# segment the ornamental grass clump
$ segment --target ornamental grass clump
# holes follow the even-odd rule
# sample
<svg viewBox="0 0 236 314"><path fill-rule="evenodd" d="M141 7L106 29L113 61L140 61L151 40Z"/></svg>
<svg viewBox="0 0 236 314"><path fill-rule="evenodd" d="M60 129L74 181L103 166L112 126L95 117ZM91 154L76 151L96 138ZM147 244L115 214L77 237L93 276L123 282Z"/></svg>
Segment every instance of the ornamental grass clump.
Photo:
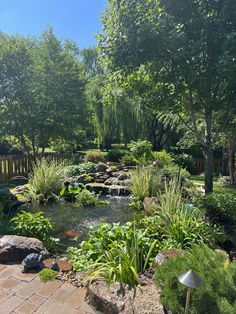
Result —
<svg viewBox="0 0 236 314"><path fill-rule="evenodd" d="M56 194L56 195L60 192L63 179L64 179L64 164L57 162L53 160L49 160L45 158L40 159L42 160L37 160L33 165L31 173L29 175L29 184L31 192L36 196L41 194L45 198L49 198Z"/></svg>

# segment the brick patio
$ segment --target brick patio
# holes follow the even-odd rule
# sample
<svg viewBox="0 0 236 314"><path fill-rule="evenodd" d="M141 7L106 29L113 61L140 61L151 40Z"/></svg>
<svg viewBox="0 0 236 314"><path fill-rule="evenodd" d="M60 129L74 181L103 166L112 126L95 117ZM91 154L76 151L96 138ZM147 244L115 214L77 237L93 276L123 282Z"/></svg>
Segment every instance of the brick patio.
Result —
<svg viewBox="0 0 236 314"><path fill-rule="evenodd" d="M16 313L20 314L36 313L43 314L41 313L54 314L93 314L97 313L84 301L86 290L82 288L78 288L58 280L53 281L46 283L42 283L36 274L22 274L20 265L0 265L0 314Z"/></svg>

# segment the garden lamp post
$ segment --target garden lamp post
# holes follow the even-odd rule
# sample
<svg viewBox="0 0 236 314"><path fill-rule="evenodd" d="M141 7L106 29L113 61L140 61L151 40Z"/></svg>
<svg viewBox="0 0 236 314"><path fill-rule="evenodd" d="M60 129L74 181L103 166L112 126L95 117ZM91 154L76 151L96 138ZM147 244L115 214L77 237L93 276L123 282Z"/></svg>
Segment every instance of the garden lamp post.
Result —
<svg viewBox="0 0 236 314"><path fill-rule="evenodd" d="M185 309L185 314L189 313L188 312L190 300L191 292L192 288L197 288L203 286L204 282L192 269L189 270L179 275L178 278L179 282L186 286L188 288L187 293Z"/></svg>

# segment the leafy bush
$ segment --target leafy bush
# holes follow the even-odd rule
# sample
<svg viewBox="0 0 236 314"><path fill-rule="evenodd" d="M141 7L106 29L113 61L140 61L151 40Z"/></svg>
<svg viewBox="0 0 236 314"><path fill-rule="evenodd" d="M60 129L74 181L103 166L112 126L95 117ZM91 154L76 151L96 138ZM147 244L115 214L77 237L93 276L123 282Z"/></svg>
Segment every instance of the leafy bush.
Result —
<svg viewBox="0 0 236 314"><path fill-rule="evenodd" d="M98 163L99 162L105 162L106 160L106 154L102 152L96 151L98 152L87 152L85 156L84 155L84 160L88 162Z"/></svg>
<svg viewBox="0 0 236 314"><path fill-rule="evenodd" d="M139 141L134 142L136 141L131 142L130 147L130 151L131 153L137 160L142 161L148 160L151 159L152 155L152 143L146 140L137 140Z"/></svg>
<svg viewBox="0 0 236 314"><path fill-rule="evenodd" d="M119 162L121 158L127 154L127 151L125 150L121 150L115 149L117 150L111 150L108 152L106 158L107 156L107 161L115 162Z"/></svg>
<svg viewBox="0 0 236 314"><path fill-rule="evenodd" d="M137 198L143 201L145 197L157 196L161 187L161 178L158 172L158 170L152 167L139 167L132 173L131 180L129 187L129 189L132 195Z"/></svg>
<svg viewBox="0 0 236 314"><path fill-rule="evenodd" d="M152 156L156 164L156 166L161 168L172 163L173 161L173 159L170 154L165 151L160 151L158 152L156 151L152 153Z"/></svg>
<svg viewBox="0 0 236 314"><path fill-rule="evenodd" d="M78 165L74 165L66 166L64 169L64 173L65 177L71 177L79 175L86 173L94 173L96 170L96 164L92 162L85 162Z"/></svg>
<svg viewBox="0 0 236 314"><path fill-rule="evenodd" d="M55 280L58 274L58 272L51 269L46 268L42 269L39 273L39 277L41 281L45 283L46 282Z"/></svg>
<svg viewBox="0 0 236 314"><path fill-rule="evenodd" d="M29 175L29 179L30 189L32 193L36 196L40 194L47 198L59 193L64 176L64 165L60 164L53 160L49 160L45 158L41 160L37 160L36 164L33 164L32 171Z"/></svg>
<svg viewBox="0 0 236 314"><path fill-rule="evenodd" d="M49 241L49 235L53 228L53 226L50 219L43 216L43 212L32 213L24 211L20 213L15 217L10 220L13 224L13 225L12 229L19 235L29 237L34 237L45 242Z"/></svg>
<svg viewBox="0 0 236 314"><path fill-rule="evenodd" d="M136 159L131 153L129 153L125 154L122 158L120 158L119 162L122 164L129 166L134 166L138 164L136 163L138 163Z"/></svg>
<svg viewBox="0 0 236 314"><path fill-rule="evenodd" d="M173 155L174 161L177 165L184 169L185 169L192 174L195 174L196 172L196 170L194 164L194 160L192 156L184 153L180 154Z"/></svg>
<svg viewBox="0 0 236 314"><path fill-rule="evenodd" d="M101 278L106 280L110 282L119 282L122 289L124 284L128 284L131 288L139 284L139 274L143 272L148 268L149 268L152 260L152 255L157 241L153 241L148 247L144 239L145 233L142 231L134 228L130 238L126 238L124 242L116 245L109 250L110 251L105 251L104 255L101 257L102 261L97 261L93 266L94 270L91 275L91 279L96 279Z"/></svg>
<svg viewBox="0 0 236 314"><path fill-rule="evenodd" d="M91 192L85 189L84 188L81 192L76 195L76 199L79 205L84 206L100 206L107 205L107 201L101 200L100 201L99 196L94 193Z"/></svg>
<svg viewBox="0 0 236 314"><path fill-rule="evenodd" d="M173 179L178 178L182 185L188 186L190 183L190 176L189 172L185 169L183 169L174 164L170 164L165 166L161 169L160 168L160 173L162 177L163 182L164 181Z"/></svg>
<svg viewBox="0 0 236 314"><path fill-rule="evenodd" d="M184 307L186 296L186 287L178 282L177 276L190 269L192 269L197 272L200 277L204 280L204 286L193 290L189 310L189 314L225 314L236 313L236 263L229 263L227 253L220 251L213 251L206 246L200 245L202 246L194 246L190 251L172 258L166 263L157 268L155 275L155 280L158 286L162 288L161 302L166 308L176 314L184 313Z"/></svg>
<svg viewBox="0 0 236 314"><path fill-rule="evenodd" d="M79 248L70 248L68 251L70 255L70 259L73 265L75 271L81 271L92 267L95 262L104 262L107 258L105 253L118 246L124 246L124 242L131 241L135 229L138 234L138 236L141 242L144 249L145 254L147 253L153 241L150 237L147 236L145 231L140 229L134 228L133 223L129 222L121 226L119 223L101 223L98 228L90 226L90 231L88 235L87 240L82 242ZM151 258L154 258L153 254Z"/></svg>
<svg viewBox="0 0 236 314"><path fill-rule="evenodd" d="M155 237L160 240L159 247L166 248L180 248L184 249L189 248L195 243L207 243L212 246L222 235L221 230L216 226L211 224L204 216L201 210L198 209L193 206L188 205L183 202L181 197L182 193L180 186L173 180L165 184L165 192L159 195L159 203L157 211L150 217L144 218L142 221L143 225L147 230L148 235Z"/></svg>
<svg viewBox="0 0 236 314"><path fill-rule="evenodd" d="M236 195L233 194L229 192L215 192L206 195L200 198L196 199L196 204L202 208L206 211L206 215L211 219L224 224L235 224L236 222Z"/></svg>

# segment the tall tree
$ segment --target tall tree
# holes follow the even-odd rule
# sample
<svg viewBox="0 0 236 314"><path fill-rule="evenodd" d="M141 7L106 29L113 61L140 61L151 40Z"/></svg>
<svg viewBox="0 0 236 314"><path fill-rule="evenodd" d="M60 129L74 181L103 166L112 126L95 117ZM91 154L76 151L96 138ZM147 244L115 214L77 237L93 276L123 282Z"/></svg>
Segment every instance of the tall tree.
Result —
<svg viewBox="0 0 236 314"><path fill-rule="evenodd" d="M111 0L103 19L104 32L99 36L101 55L107 70L126 78L135 77L135 73L139 72L140 67L144 67L147 74L159 88L161 97L157 99L157 105L177 114L183 123L194 135L201 147L205 158L205 189L207 193L213 191L213 143L217 134L214 129L216 116L221 109L230 110L231 104L225 102L225 94L229 93L228 77L223 70L227 59L227 67L234 67L236 62L235 38L236 24L236 3L232 0L152 0L148 1L136 0Z"/></svg>

